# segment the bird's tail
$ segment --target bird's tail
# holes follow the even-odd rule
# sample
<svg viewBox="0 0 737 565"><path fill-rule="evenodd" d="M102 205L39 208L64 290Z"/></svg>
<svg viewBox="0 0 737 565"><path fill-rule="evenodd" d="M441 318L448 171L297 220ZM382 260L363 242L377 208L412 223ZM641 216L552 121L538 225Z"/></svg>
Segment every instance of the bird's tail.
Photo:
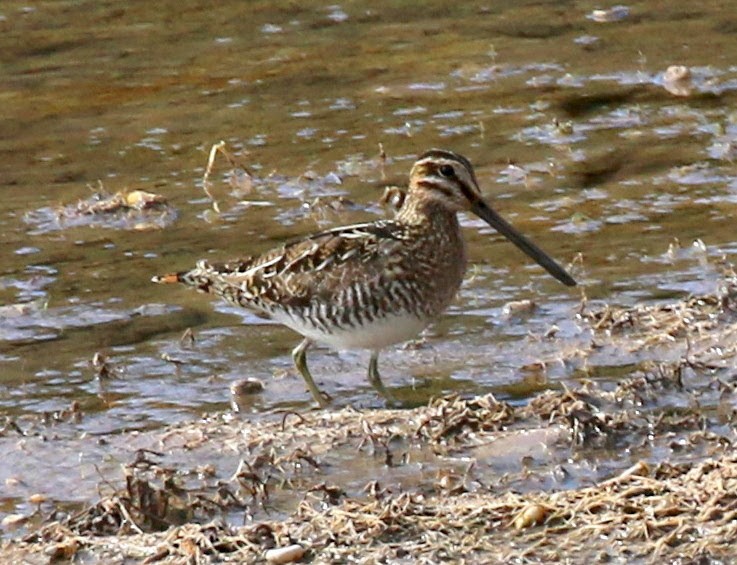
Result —
<svg viewBox="0 0 737 565"><path fill-rule="evenodd" d="M151 281L157 284L171 284L180 283L203 292L213 292L213 283L217 281L216 273L208 262L200 260L192 270L153 276Z"/></svg>
<svg viewBox="0 0 737 565"><path fill-rule="evenodd" d="M158 284L167 284L184 283L184 278L185 272L179 272L177 273L171 273L163 275L157 275L152 277L151 282Z"/></svg>
<svg viewBox="0 0 737 565"><path fill-rule="evenodd" d="M239 286L223 276L222 265L212 265L204 260L198 262L195 268L186 271L154 276L151 280L157 284L172 284L179 283L195 289L200 292L216 295L233 304L246 307L253 307L249 300L253 297L244 292Z"/></svg>

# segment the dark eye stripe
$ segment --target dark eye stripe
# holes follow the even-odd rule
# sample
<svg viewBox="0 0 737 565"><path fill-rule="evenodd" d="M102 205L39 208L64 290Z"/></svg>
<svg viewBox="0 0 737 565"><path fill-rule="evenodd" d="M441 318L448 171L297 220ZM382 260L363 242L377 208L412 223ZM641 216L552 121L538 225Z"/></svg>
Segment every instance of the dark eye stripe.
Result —
<svg viewBox="0 0 737 565"><path fill-rule="evenodd" d="M460 182L459 184L461 192L465 198L471 202L475 202L478 198L474 191L464 182Z"/></svg>

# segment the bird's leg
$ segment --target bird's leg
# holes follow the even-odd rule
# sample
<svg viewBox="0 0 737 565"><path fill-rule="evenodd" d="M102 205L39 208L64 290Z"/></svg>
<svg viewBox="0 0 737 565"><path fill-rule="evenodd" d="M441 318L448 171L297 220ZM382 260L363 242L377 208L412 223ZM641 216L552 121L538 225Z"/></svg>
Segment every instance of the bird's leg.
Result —
<svg viewBox="0 0 737 565"><path fill-rule="evenodd" d="M293 350L292 354L295 365L305 381L307 387L315 400L322 409L329 405L329 396L319 390L312 377L307 366L306 355L306 351L312 343L307 337Z"/></svg>
<svg viewBox="0 0 737 565"><path fill-rule="evenodd" d="M399 404L393 396L384 385L381 379L378 369L378 362L379 352L378 350L372 351L369 363L368 372L368 379L371 385L386 399L388 406L396 406Z"/></svg>

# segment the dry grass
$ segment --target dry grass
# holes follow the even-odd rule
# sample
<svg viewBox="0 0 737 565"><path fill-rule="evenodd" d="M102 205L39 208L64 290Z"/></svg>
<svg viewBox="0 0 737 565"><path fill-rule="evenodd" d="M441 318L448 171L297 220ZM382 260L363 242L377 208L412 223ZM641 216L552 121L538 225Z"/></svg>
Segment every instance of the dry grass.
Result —
<svg viewBox="0 0 737 565"><path fill-rule="evenodd" d="M307 549L303 562L322 563L552 562L711 560L730 557L737 532L737 457L734 453L734 370L737 357L736 322L737 277L727 276L718 292L665 305L624 309L608 306L581 314L597 340L593 348L614 345L640 351L667 345L685 353L669 361L643 363L615 387L603 388L586 380L574 389L547 390L524 406L513 406L488 395L470 398L446 397L414 410L326 411L304 414L289 413L259 422L241 422L225 416L173 427L158 437L157 451L140 452L126 468L126 480L84 511L49 521L23 539L5 543L5 556L46 556L104 562L129 560L147 563L251 562L263 559L269 549L298 544ZM523 462L504 475L494 476L489 446L505 438L513 442L533 431L545 432L547 461ZM228 476L213 467L190 469L164 464L168 453L191 453L215 445L224 453L238 454L242 464ZM429 458L432 477L386 485L375 479L370 469L420 469L414 461L420 453ZM353 458L364 488L352 490L331 480L338 465ZM254 517L285 493L294 500L290 510L272 515L267 513L244 526L234 525L233 515ZM588 477L578 471L603 459L609 466Z"/></svg>

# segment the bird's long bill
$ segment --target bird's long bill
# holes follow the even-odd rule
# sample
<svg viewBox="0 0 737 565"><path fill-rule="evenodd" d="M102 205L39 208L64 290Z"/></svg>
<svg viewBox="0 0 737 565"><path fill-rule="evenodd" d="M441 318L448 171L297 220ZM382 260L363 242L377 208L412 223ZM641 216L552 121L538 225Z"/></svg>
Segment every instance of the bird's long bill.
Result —
<svg viewBox="0 0 737 565"><path fill-rule="evenodd" d="M482 200L478 199L472 205L472 211L518 247L545 269L554 277L567 286L575 286L577 283L559 264L537 246L518 231L497 213L493 210Z"/></svg>

